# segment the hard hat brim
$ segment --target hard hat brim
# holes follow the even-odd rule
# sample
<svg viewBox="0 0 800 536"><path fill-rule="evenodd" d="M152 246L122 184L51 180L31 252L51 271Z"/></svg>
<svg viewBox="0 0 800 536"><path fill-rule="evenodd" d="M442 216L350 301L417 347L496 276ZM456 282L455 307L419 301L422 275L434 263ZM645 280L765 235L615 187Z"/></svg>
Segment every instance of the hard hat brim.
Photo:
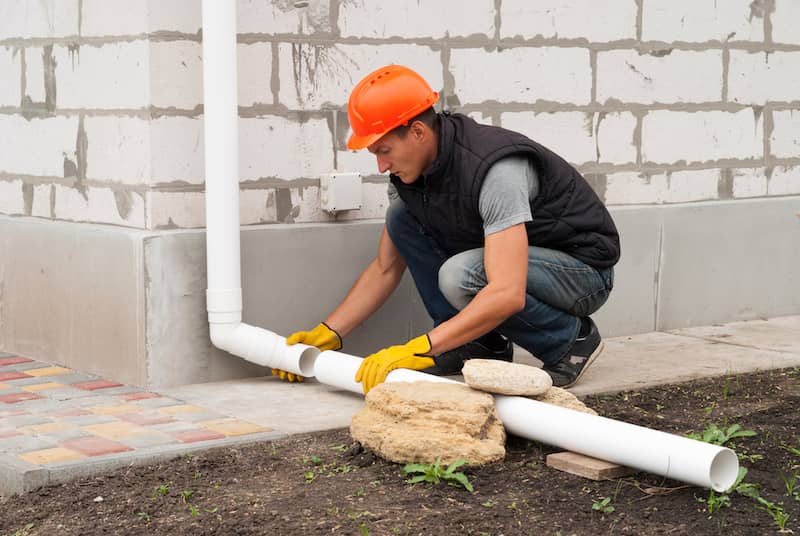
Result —
<svg viewBox="0 0 800 536"><path fill-rule="evenodd" d="M382 133L375 133L361 136L354 134L351 135L347 142L347 149L352 150L359 150L367 147L377 141L387 133L384 132Z"/></svg>

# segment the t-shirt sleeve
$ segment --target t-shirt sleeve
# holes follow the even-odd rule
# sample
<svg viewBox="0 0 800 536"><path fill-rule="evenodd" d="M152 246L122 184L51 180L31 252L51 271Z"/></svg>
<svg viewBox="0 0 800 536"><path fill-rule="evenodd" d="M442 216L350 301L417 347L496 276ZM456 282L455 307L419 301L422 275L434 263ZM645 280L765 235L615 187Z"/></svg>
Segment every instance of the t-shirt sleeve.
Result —
<svg viewBox="0 0 800 536"><path fill-rule="evenodd" d="M484 230L484 236L499 232L517 224L532 221L531 202L538 193L538 179L534 165L526 156L510 156L497 161L488 171L483 183L479 197L479 211L483 220Z"/></svg>

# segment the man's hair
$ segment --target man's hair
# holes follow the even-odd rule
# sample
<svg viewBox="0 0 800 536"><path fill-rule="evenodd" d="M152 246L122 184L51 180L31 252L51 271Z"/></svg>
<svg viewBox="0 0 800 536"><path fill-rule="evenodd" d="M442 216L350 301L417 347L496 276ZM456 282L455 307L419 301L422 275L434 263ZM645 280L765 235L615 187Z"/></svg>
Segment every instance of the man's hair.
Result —
<svg viewBox="0 0 800 536"><path fill-rule="evenodd" d="M421 122L436 132L438 127L437 115L433 107L429 107L429 108L409 120L406 124L395 127L395 128L389 132L395 134L401 138L405 138L412 124L416 121L420 121Z"/></svg>

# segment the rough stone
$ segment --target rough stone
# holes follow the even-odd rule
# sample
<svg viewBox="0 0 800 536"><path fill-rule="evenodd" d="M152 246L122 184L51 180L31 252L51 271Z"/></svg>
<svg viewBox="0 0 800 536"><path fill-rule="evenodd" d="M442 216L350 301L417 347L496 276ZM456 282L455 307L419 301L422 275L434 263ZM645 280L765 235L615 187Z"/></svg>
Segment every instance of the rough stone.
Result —
<svg viewBox="0 0 800 536"><path fill-rule="evenodd" d="M471 388L492 393L525 396L533 396L545 393L552 385L552 379L547 373L536 367L502 361L485 359L472 359L465 362L462 372L465 381Z"/></svg>
<svg viewBox="0 0 800 536"><path fill-rule="evenodd" d="M565 389L557 387L552 387L541 395L529 397L535 400L546 403L560 406L569 409L586 413L593 415L598 415L596 411L588 407L574 395Z"/></svg>
<svg viewBox="0 0 800 536"><path fill-rule="evenodd" d="M439 457L444 465L461 458L474 466L500 460L505 456L505 430L497 415L491 395L475 391L463 385L435 382L393 382L380 384L367 394L365 407L353 416L350 428L352 437L384 458L399 463L434 463Z"/></svg>

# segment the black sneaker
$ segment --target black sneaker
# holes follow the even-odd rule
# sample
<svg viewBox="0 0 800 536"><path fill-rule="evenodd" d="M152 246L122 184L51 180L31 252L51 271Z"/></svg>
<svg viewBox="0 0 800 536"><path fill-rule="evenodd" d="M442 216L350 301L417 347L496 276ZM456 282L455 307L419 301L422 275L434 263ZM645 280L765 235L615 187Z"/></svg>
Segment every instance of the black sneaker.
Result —
<svg viewBox="0 0 800 536"><path fill-rule="evenodd" d="M432 366L420 371L439 376L460 374L465 361L472 358L489 359L495 359L509 362L513 362L513 343L509 340L498 336L499 340L492 344L486 343L486 336L482 338L441 354L433 358L436 363Z"/></svg>
<svg viewBox="0 0 800 536"><path fill-rule="evenodd" d="M604 344L596 326L591 319L587 318L589 325L588 333L584 336L579 336L565 356L555 364L543 368L551 377L553 381L553 386L565 388L574 385L588 368L604 349Z"/></svg>

